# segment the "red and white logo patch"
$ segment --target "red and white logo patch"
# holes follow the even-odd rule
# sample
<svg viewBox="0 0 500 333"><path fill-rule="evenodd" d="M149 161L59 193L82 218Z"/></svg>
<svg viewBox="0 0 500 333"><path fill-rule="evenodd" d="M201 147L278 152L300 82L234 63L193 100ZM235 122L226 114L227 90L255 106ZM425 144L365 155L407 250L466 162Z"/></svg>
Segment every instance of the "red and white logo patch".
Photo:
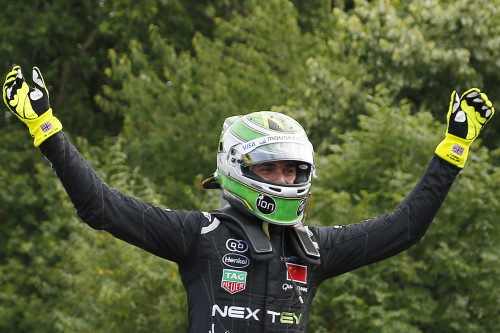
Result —
<svg viewBox="0 0 500 333"><path fill-rule="evenodd" d="M221 287L223 288L232 294L244 290L246 286L246 282L247 272L243 271L236 270L224 269L221 283Z"/></svg>

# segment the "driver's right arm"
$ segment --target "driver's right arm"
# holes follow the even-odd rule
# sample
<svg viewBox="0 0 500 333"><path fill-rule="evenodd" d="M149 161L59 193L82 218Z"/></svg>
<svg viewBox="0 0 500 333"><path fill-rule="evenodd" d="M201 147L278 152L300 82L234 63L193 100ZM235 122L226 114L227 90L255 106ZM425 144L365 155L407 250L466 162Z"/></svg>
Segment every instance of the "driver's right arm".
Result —
<svg viewBox="0 0 500 333"><path fill-rule="evenodd" d="M61 181L74 206L77 213L88 225L95 229L107 231L116 237L163 258L177 262L181 261L188 255L193 243L198 236L205 217L201 212L162 209L152 204L130 197L111 187L103 181L71 143L63 132L59 132L48 139L40 145L41 151L51 164L54 171Z"/></svg>
<svg viewBox="0 0 500 333"><path fill-rule="evenodd" d="M72 144L63 132L61 123L53 114L49 102L49 94L40 70L34 66L32 73L33 87L29 86L25 81L19 66L15 66L7 75L3 88L3 99L8 108L23 122L27 125L31 134L34 138L34 145L40 149L50 163L72 201L79 216L94 229L105 230L118 238L163 258L178 262L189 256L189 252L200 233L201 228L208 219L200 212L193 212L178 210L167 210L128 196L109 186L102 180Z"/></svg>

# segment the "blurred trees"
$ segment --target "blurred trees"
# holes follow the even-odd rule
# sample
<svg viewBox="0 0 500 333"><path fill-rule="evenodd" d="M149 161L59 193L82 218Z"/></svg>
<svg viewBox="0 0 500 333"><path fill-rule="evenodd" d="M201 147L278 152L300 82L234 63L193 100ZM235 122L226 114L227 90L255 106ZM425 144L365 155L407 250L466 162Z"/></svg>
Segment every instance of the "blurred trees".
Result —
<svg viewBox="0 0 500 333"><path fill-rule="evenodd" d="M392 210L418 180L445 131L444 123L451 91L477 86L485 91L496 105L499 91L500 1L312 1L257 0L192 2L180 1L97 1L89 2L32 2L28 4L7 3L3 8L0 64L5 74L13 63L20 64L28 78L31 66L40 67L50 88L52 106L74 143L109 184L129 194L165 207L208 210L218 207L218 194L199 190L195 184L215 169L215 152L221 125L226 116L268 109L284 112L302 122L316 148L319 174L313 185L314 203L308 222L315 225L349 224ZM0 330L22 332L123 332L186 331L185 295L175 266L80 224L62 187L41 155L33 147L26 128L2 106L0 152ZM320 289L311 314L308 332L491 332L499 330L499 235L499 145L500 123L495 117L471 151L469 160L427 235L414 248L389 260L327 281Z"/></svg>

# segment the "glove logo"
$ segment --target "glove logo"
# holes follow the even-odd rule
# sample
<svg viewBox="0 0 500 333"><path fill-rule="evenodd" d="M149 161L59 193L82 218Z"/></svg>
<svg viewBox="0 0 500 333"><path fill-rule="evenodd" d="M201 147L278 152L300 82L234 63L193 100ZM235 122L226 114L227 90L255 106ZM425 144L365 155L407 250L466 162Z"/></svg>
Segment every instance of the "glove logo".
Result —
<svg viewBox="0 0 500 333"><path fill-rule="evenodd" d="M51 121L47 121L47 122L41 125L40 127L43 133L47 133L49 131L53 129L53 125L52 125Z"/></svg>
<svg viewBox="0 0 500 333"><path fill-rule="evenodd" d="M30 99L34 101L38 100L43 97L43 94L40 90L36 89L30 93Z"/></svg>
<svg viewBox="0 0 500 333"><path fill-rule="evenodd" d="M457 144L455 144L452 149L452 152L460 156L464 153L464 148L460 146Z"/></svg>
<svg viewBox="0 0 500 333"><path fill-rule="evenodd" d="M458 122L462 123L466 121L467 118L465 112L463 111L459 111L455 117L455 121Z"/></svg>

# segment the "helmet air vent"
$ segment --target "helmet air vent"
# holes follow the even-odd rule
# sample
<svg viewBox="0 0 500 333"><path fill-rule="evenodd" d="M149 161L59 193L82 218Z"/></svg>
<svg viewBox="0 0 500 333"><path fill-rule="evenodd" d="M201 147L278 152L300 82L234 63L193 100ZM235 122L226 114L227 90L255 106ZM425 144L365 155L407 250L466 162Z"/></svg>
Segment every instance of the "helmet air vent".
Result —
<svg viewBox="0 0 500 333"><path fill-rule="evenodd" d="M277 192L281 193L281 188L273 187L268 187L269 189L274 191Z"/></svg>

